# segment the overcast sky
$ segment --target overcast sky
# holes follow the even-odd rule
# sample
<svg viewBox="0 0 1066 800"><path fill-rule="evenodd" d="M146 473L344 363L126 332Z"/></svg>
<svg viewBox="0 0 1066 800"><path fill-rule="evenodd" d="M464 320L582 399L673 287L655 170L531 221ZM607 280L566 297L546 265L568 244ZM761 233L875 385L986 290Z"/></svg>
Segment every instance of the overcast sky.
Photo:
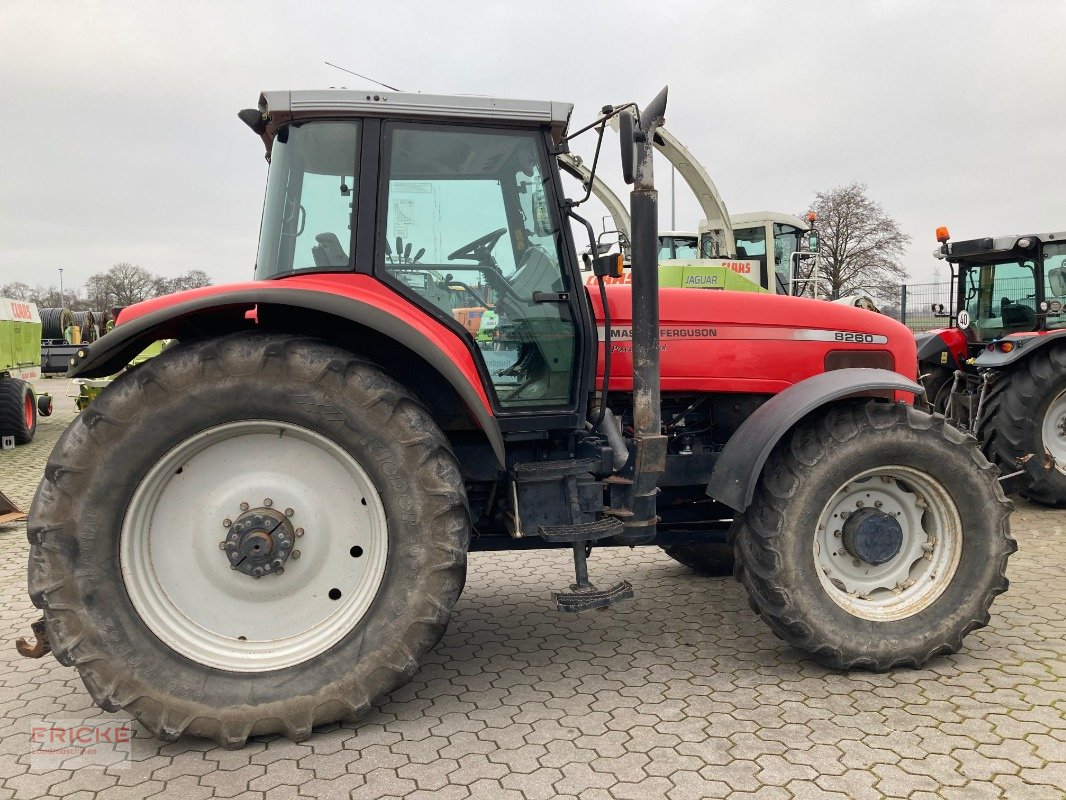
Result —
<svg viewBox="0 0 1066 800"><path fill-rule="evenodd" d="M1065 2L821 2L551 2L354 2L76 2L3 0L0 10L0 61L5 119L0 187L0 283L57 284L59 266L69 287L118 262L128 261L167 275L202 267L219 283L249 278L254 261L266 167L258 140L234 115L255 104L260 90L366 85L322 63L329 60L407 90L573 101L575 122L584 123L605 103L647 102L664 83L671 87L666 126L704 163L732 213L761 210L802 212L815 191L859 179L913 239L905 263L914 281L933 278L934 227L947 223L955 238L1066 229L1064 121ZM694 229L700 215L693 196L678 189L677 227ZM661 169L661 228L669 224L668 170ZM620 192L613 146L607 176Z"/></svg>

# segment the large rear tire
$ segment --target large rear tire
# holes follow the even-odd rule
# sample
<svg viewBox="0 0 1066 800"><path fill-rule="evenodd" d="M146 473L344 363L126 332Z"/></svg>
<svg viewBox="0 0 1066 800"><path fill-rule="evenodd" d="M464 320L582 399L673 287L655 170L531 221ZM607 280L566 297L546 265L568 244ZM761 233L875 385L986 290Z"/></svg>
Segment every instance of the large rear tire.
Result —
<svg viewBox="0 0 1066 800"><path fill-rule="evenodd" d="M29 596L44 612L53 652L62 663L75 665L95 702L107 711L126 709L159 738L173 739L185 732L238 748L251 736L280 732L293 740L305 739L316 725L359 716L384 695L411 678L422 656L440 640L465 578L469 517L461 475L447 440L423 406L379 368L343 350L314 340L271 334L241 334L177 346L118 377L71 425L54 448L30 512Z"/></svg>
<svg viewBox="0 0 1066 800"><path fill-rule="evenodd" d="M1045 449L1056 458L1056 468L1046 473L1045 477L1022 491L1022 495L1041 504L1057 507L1066 506L1066 345L1054 344L1041 349L1009 372L1001 376L991 389L981 421L980 428L985 453L1004 473L1015 472L1018 458L1031 453L1041 458Z"/></svg>
<svg viewBox="0 0 1066 800"><path fill-rule="evenodd" d="M1006 563L1016 546L1009 533L1010 506L998 484L997 472L971 440L943 419L901 404L874 403L838 406L800 424L769 458L751 506L734 522L739 574L755 610L779 637L831 668L883 671L899 666L921 667L934 656L956 652L969 632L987 624L992 600L1007 588Z"/></svg>
<svg viewBox="0 0 1066 800"><path fill-rule="evenodd" d="M37 407L32 388L26 381L12 378L0 378L0 434L13 436L16 445L28 444L34 438L37 422Z"/></svg>

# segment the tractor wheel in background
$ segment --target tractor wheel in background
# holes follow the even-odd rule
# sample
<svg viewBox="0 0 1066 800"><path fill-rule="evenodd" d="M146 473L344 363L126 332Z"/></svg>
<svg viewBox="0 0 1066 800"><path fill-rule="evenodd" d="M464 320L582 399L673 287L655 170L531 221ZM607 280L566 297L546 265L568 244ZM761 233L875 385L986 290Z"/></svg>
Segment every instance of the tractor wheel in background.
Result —
<svg viewBox="0 0 1066 800"><path fill-rule="evenodd" d="M30 511L30 599L44 611L52 651L62 663L75 665L95 702L109 712L124 708L159 738L173 739L184 733L210 738L227 747L241 747L249 736L281 733L294 740L305 739L316 725L358 716L416 672L419 659L439 641L464 581L470 519L462 478L448 441L425 409L405 388L374 365L341 349L314 340L273 334L239 334L177 346L118 377L70 426L55 447Z"/></svg>
<svg viewBox="0 0 1066 800"><path fill-rule="evenodd" d="M1060 507L1066 505L1066 345L1054 344L1043 348L998 379L997 385L991 388L979 428L985 453L1005 473L1016 471L1017 458L1033 453L1040 459L1046 449L1056 459L1056 468L1047 473L1043 479L1022 491L1022 495L1042 504Z"/></svg>
<svg viewBox="0 0 1066 800"><path fill-rule="evenodd" d="M667 545L661 546L662 550L672 558L687 567L700 574L713 577L729 576L733 574L735 561L732 544L715 542L702 544Z"/></svg>
<svg viewBox="0 0 1066 800"><path fill-rule="evenodd" d="M919 365L919 371L925 373L922 383L926 393L920 399L920 407L923 407L931 413L945 413L952 386L954 375L953 371L940 366L928 368L924 365Z"/></svg>
<svg viewBox="0 0 1066 800"><path fill-rule="evenodd" d="M0 435L13 436L16 445L27 444L34 438L37 422L37 407L32 388L26 381L12 378L0 378Z"/></svg>
<svg viewBox="0 0 1066 800"><path fill-rule="evenodd" d="M779 637L826 665L838 669L888 670L898 666L920 667L936 655L956 652L969 632L988 623L992 599L1007 589L1006 564L1016 545L1009 532L1010 505L997 482L998 472L983 456L975 443L938 415L932 416L905 405L874 402L837 406L799 425L774 451L765 467L751 506L733 522L739 574L754 608Z"/></svg>

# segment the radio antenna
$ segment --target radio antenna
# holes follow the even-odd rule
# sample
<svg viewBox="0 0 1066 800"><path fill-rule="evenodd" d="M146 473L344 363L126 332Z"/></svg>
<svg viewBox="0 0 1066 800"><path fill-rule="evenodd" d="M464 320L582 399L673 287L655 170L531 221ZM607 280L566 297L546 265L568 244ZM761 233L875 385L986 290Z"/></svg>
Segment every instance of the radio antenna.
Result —
<svg viewBox="0 0 1066 800"><path fill-rule="evenodd" d="M391 90L396 91L402 91L397 88L351 70L326 61L326 65L367 80Z"/></svg>

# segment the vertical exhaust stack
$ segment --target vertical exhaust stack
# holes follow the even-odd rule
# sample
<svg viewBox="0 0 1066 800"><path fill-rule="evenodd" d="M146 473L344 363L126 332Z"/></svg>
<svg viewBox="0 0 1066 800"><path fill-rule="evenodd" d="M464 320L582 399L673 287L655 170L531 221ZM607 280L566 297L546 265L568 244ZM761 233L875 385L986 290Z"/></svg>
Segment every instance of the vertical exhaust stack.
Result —
<svg viewBox="0 0 1066 800"><path fill-rule="evenodd" d="M631 184L632 257L633 398L634 432L636 456L630 497L633 516L625 522L625 541L633 544L650 542L656 535L656 504L657 484L665 469L667 439L662 434L660 392L658 239L658 211L653 166L654 138L656 131L664 122L667 92L665 87L648 105L638 118L627 112L619 119L623 153L623 171L626 182Z"/></svg>

